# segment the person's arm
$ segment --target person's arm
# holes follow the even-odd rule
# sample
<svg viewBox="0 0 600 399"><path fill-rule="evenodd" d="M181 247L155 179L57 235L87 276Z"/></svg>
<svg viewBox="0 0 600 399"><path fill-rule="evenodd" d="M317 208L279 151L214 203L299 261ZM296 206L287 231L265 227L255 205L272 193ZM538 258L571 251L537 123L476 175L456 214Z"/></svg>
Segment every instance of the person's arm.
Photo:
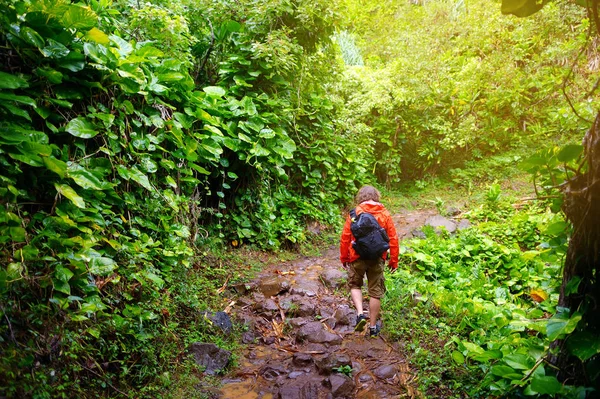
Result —
<svg viewBox="0 0 600 399"><path fill-rule="evenodd" d="M345 223L341 237L340 244L340 260L342 264L346 264L346 263L350 262L350 247L352 239L352 234L350 229L351 221L350 217L348 216Z"/></svg>
<svg viewBox="0 0 600 399"><path fill-rule="evenodd" d="M398 266L399 246L398 242L398 238L395 226L391 215L387 212L386 219L386 223L385 228L389 238L390 252L390 259L388 265L391 270L395 270Z"/></svg>

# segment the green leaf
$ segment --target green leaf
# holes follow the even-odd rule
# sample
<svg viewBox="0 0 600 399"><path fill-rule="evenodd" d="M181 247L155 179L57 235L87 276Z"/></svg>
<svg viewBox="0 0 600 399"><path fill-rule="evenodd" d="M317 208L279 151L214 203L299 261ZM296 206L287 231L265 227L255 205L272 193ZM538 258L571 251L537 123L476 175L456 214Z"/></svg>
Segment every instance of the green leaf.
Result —
<svg viewBox="0 0 600 399"><path fill-rule="evenodd" d="M557 157L558 160L565 163L576 159L582 154L583 150L583 146L576 144L570 144L566 145L558 152Z"/></svg>
<svg viewBox="0 0 600 399"><path fill-rule="evenodd" d="M71 288L68 282L60 280L61 279L52 279L54 290L58 291L67 295L71 294Z"/></svg>
<svg viewBox="0 0 600 399"><path fill-rule="evenodd" d="M515 354L510 354L502 358L505 363L511 367L518 370L528 370L532 368L535 363L533 359L529 356L524 354L514 353Z"/></svg>
<svg viewBox="0 0 600 399"><path fill-rule="evenodd" d="M68 165L67 172L67 177L71 178L76 184L85 189L100 190L104 190L112 187L113 185L99 176L94 173L75 163Z"/></svg>
<svg viewBox="0 0 600 399"><path fill-rule="evenodd" d="M54 183L55 187L58 193L64 196L70 200L76 206L80 208L85 208L85 203L82 197L79 196L71 187L67 185L60 184Z"/></svg>
<svg viewBox="0 0 600 399"><path fill-rule="evenodd" d="M70 53L69 49L61 43L49 38L47 39L48 45L40 50L43 55L48 58L62 58L66 56Z"/></svg>
<svg viewBox="0 0 600 399"><path fill-rule="evenodd" d="M76 29L87 30L97 25L98 21L97 15L87 6L80 5L76 4L71 4L66 12L62 15L61 19L60 19L65 28L72 28Z"/></svg>
<svg viewBox="0 0 600 399"><path fill-rule="evenodd" d="M154 190L147 177L144 173L139 170L135 166L129 169L122 165L117 166L117 171L120 176L127 180L131 179L135 181L141 185L145 188L150 191L154 191Z"/></svg>
<svg viewBox="0 0 600 399"><path fill-rule="evenodd" d="M568 227L568 223L564 221L558 221L560 222L556 222L549 225L544 229L543 233L550 236L555 236L560 235L560 234L565 232Z"/></svg>
<svg viewBox="0 0 600 399"><path fill-rule="evenodd" d="M567 311L562 311L555 314L552 318L548 320L546 331L549 340L552 341L563 337L568 334L572 333L575 329L582 316L580 313L576 312L570 317Z"/></svg>
<svg viewBox="0 0 600 399"><path fill-rule="evenodd" d="M539 394L546 395L553 395L559 393L562 389L562 384L553 376L544 376L535 374L531 381L531 389Z"/></svg>
<svg viewBox="0 0 600 399"><path fill-rule="evenodd" d="M24 79L15 75L3 72L0 71L0 89L16 89L29 87L28 82Z"/></svg>
<svg viewBox="0 0 600 399"><path fill-rule="evenodd" d="M117 266L113 259L105 257L95 257L91 259L89 264L90 268L90 273L101 276L110 274Z"/></svg>
<svg viewBox="0 0 600 399"><path fill-rule="evenodd" d="M591 332L587 331L581 331L583 332L578 332L570 336L567 341L567 347L571 354L577 356L580 360L584 362L599 353L600 353L600 336L595 335Z"/></svg>
<svg viewBox="0 0 600 399"><path fill-rule="evenodd" d="M92 138L98 134L98 133L95 129L96 126L85 117L78 117L73 119L66 125L65 130L74 136L85 139Z"/></svg>
<svg viewBox="0 0 600 399"><path fill-rule="evenodd" d="M88 31L84 36L88 41L90 41L101 44L106 45L110 43L109 37L102 31L95 27L94 27Z"/></svg>
<svg viewBox="0 0 600 399"><path fill-rule="evenodd" d="M465 359L464 355L460 352L455 350L452 353L452 357L455 362L456 363L460 365L464 363Z"/></svg>
<svg viewBox="0 0 600 399"><path fill-rule="evenodd" d="M40 67L35 70L35 72L38 76L46 78L50 83L57 84L62 83L63 75L62 73L54 69L47 67Z"/></svg>
<svg viewBox="0 0 600 399"><path fill-rule="evenodd" d="M26 240L26 230L23 228L19 226L13 226L8 228L9 234L13 242L25 242Z"/></svg>
<svg viewBox="0 0 600 399"><path fill-rule="evenodd" d="M257 114L257 110L252 98L246 96L241 100L241 105L246 113L249 115L255 115Z"/></svg>
<svg viewBox="0 0 600 399"><path fill-rule="evenodd" d="M22 26L19 33L19 37L29 44L30 44L40 49L44 47L45 42L41 35L37 32L31 28L26 26Z"/></svg>
<svg viewBox="0 0 600 399"><path fill-rule="evenodd" d="M16 95L11 93L4 93L0 92L0 100L14 101L15 102L25 104L34 107L36 106L36 103L31 97L25 96Z"/></svg>
<svg viewBox="0 0 600 399"><path fill-rule="evenodd" d="M208 86L203 88L203 91L210 97L219 98L225 96L226 92L224 88L216 86Z"/></svg>
<svg viewBox="0 0 600 399"><path fill-rule="evenodd" d="M43 161L46 168L53 172L57 174L62 178L64 178L66 174L67 170L67 165L64 161L59 160L52 156L48 157L42 157Z"/></svg>
<svg viewBox="0 0 600 399"><path fill-rule="evenodd" d="M501 11L504 14L512 14L519 17L526 17L533 14L543 8L545 1L531 0L502 0Z"/></svg>
<svg viewBox="0 0 600 399"><path fill-rule="evenodd" d="M55 277L59 280L65 282L69 281L74 275L74 273L70 270L61 265L57 265L56 269L55 270Z"/></svg>

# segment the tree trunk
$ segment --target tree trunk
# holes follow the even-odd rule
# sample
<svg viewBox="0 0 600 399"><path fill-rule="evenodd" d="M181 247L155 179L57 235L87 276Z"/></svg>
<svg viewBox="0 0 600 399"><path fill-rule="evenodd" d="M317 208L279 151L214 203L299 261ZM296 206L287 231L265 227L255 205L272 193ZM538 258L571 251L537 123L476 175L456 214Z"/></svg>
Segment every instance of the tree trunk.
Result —
<svg viewBox="0 0 600 399"><path fill-rule="evenodd" d="M592 333L600 340L600 289L599 285L600 243L600 111L592 126L584 137L583 144L587 170L571 179L566 186L563 210L573 226L573 231L566 257L559 301L559 306L569 308L571 312L579 311L584 313L579 325L584 330ZM598 369L600 362L600 357L597 355L588 360L585 365L577 358L569 354L563 341L556 344L560 349L555 363L560 369L559 378L569 384L594 386L599 389L600 377L591 369ZM578 276L581 280L578 291L570 294L566 289L569 282Z"/></svg>

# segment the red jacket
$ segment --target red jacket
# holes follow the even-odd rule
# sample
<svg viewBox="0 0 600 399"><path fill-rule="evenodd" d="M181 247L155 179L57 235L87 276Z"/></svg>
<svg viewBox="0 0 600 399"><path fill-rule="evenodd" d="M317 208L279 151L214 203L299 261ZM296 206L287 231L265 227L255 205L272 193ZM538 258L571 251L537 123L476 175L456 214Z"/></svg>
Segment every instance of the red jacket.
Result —
<svg viewBox="0 0 600 399"><path fill-rule="evenodd" d="M382 204L374 201L364 201L356 207L356 213L357 215L363 212L367 212L373 215L379 223L386 231L390 239L390 256L389 267L396 270L398 263L398 258L399 250L397 233L392 219L390 214ZM359 256L352 247L352 243L355 239L351 232L351 219L348 214L342 233L340 245L340 259L342 263L352 262L358 259ZM383 253L382 258L386 258L387 253Z"/></svg>

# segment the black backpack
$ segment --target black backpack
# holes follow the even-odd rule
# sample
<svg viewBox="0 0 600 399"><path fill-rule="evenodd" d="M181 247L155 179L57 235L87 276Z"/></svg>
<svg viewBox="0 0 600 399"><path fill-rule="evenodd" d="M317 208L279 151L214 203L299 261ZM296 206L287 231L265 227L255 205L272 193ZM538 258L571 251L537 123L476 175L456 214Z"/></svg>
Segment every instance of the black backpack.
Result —
<svg viewBox="0 0 600 399"><path fill-rule="evenodd" d="M375 217L366 211L356 216L356 209L350 210L350 215L352 222L350 228L356 242L352 244L354 249L359 255L361 259L368 260L374 260L379 258L390 248L389 243L389 238L385 229L381 227Z"/></svg>

